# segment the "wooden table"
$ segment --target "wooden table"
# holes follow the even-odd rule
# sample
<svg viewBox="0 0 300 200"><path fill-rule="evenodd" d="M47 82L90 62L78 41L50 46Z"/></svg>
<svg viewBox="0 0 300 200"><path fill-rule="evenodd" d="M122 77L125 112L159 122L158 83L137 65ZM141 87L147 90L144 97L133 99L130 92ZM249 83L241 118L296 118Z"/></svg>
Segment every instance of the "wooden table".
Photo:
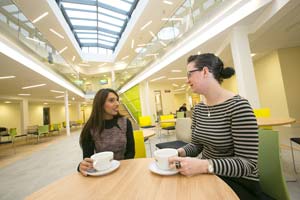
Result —
<svg viewBox="0 0 300 200"><path fill-rule="evenodd" d="M143 135L145 140L155 135L156 134L155 130L151 129L147 129L145 128L140 130L144 131L143 132Z"/></svg>
<svg viewBox="0 0 300 200"><path fill-rule="evenodd" d="M150 158L146 158L144 159L134 159L121 161L120 167L115 171L104 176L94 177L85 177L78 173L75 173L65 177L53 183L30 195L25 199L41 199L46 200L51 199L55 200L66 199L70 199L74 200L81 199L107 199L130 200L134 199L139 200L163 200L168 199L172 200L205 199L238 199L238 198L232 189L218 177L214 175L199 175L191 177L187 177L179 174L171 176L162 176L152 173L148 168L149 164L155 160Z"/></svg>
<svg viewBox="0 0 300 200"><path fill-rule="evenodd" d="M278 126L290 124L294 123L297 121L293 118L274 118L270 117L272 118L257 118L258 127L259 126Z"/></svg>

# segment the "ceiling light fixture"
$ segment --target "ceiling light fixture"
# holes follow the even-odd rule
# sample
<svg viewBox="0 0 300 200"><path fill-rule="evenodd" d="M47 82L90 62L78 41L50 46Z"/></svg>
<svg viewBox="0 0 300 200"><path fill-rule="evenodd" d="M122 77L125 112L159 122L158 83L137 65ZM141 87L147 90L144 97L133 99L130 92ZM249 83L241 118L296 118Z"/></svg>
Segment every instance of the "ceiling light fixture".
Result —
<svg viewBox="0 0 300 200"><path fill-rule="evenodd" d="M103 63L99 65L97 66L100 67L107 65L106 64L108 63Z"/></svg>
<svg viewBox="0 0 300 200"><path fill-rule="evenodd" d="M39 21L43 18L47 16L48 14L48 12L46 12L44 13L32 21L33 24Z"/></svg>
<svg viewBox="0 0 300 200"><path fill-rule="evenodd" d="M59 54L63 53L67 48L68 50L68 47L66 46L58 52Z"/></svg>
<svg viewBox="0 0 300 200"><path fill-rule="evenodd" d="M64 94L64 91L52 90L49 91L56 93L60 93Z"/></svg>
<svg viewBox="0 0 300 200"><path fill-rule="evenodd" d="M72 58L72 62L74 62L76 58L74 55Z"/></svg>
<svg viewBox="0 0 300 200"><path fill-rule="evenodd" d="M184 19L182 18L178 18L172 17L174 18L163 18L160 20L165 21L181 21Z"/></svg>
<svg viewBox="0 0 300 200"><path fill-rule="evenodd" d="M128 55L124 57L120 60L124 60L130 57Z"/></svg>
<svg viewBox="0 0 300 200"><path fill-rule="evenodd" d="M158 35L158 38L162 40L168 40L176 38L179 34L179 29L175 27L164 27L166 28L162 28L157 35Z"/></svg>
<svg viewBox="0 0 300 200"><path fill-rule="evenodd" d="M166 76L162 76L151 80L149 81L152 82L166 78Z"/></svg>
<svg viewBox="0 0 300 200"><path fill-rule="evenodd" d="M30 96L32 94L28 94L22 93L17 95L21 96Z"/></svg>
<svg viewBox="0 0 300 200"><path fill-rule="evenodd" d="M62 39L64 39L64 36L63 36L54 30L50 28L49 30L56 35Z"/></svg>
<svg viewBox="0 0 300 200"><path fill-rule="evenodd" d="M186 77L176 77L172 78L168 78L168 80L183 80L188 78Z"/></svg>
<svg viewBox="0 0 300 200"><path fill-rule="evenodd" d="M152 56L158 56L159 54L160 53L157 53L153 54L148 54L146 55L147 57Z"/></svg>
<svg viewBox="0 0 300 200"><path fill-rule="evenodd" d="M37 43L45 44L46 43L37 39L31 38L27 36L26 39L33 41Z"/></svg>
<svg viewBox="0 0 300 200"><path fill-rule="evenodd" d="M173 5L173 2L165 0L162 2L169 5Z"/></svg>
<svg viewBox="0 0 300 200"><path fill-rule="evenodd" d="M177 91L181 91L186 89L184 88L181 88L173 90L176 92Z"/></svg>
<svg viewBox="0 0 300 200"><path fill-rule="evenodd" d="M34 85L23 87L21 88L23 89L27 89L39 87L45 86L47 84L37 84L39 85Z"/></svg>
<svg viewBox="0 0 300 200"><path fill-rule="evenodd" d="M131 45L132 50L134 47L134 40L132 40Z"/></svg>
<svg viewBox="0 0 300 200"><path fill-rule="evenodd" d="M143 30L152 23L152 20L151 20L148 22L143 26L142 26L140 30L142 31Z"/></svg>
<svg viewBox="0 0 300 200"><path fill-rule="evenodd" d="M255 53L251 53L251 57L254 57L256 54Z"/></svg>
<svg viewBox="0 0 300 200"><path fill-rule="evenodd" d="M4 76L0 77L0 79L11 79L17 77L15 76Z"/></svg>
<svg viewBox="0 0 300 200"><path fill-rule="evenodd" d="M54 97L56 98L63 98L65 96L63 95L59 96Z"/></svg>
<svg viewBox="0 0 300 200"><path fill-rule="evenodd" d="M139 47L135 49L135 52L138 53L144 53L146 50L147 49L143 47Z"/></svg>
<svg viewBox="0 0 300 200"><path fill-rule="evenodd" d="M3 103L9 104L12 102L10 101L6 101Z"/></svg>
<svg viewBox="0 0 300 200"><path fill-rule="evenodd" d="M159 41L165 48L167 46L164 42L160 41Z"/></svg>
<svg viewBox="0 0 300 200"><path fill-rule="evenodd" d="M156 40L157 38L153 32L151 31L149 31L150 35Z"/></svg>
<svg viewBox="0 0 300 200"><path fill-rule="evenodd" d="M182 72L182 70L178 70L174 69L175 70L171 70L171 72L178 73Z"/></svg>
<svg viewBox="0 0 300 200"><path fill-rule="evenodd" d="M180 86L174 83L172 85L175 87L177 87Z"/></svg>

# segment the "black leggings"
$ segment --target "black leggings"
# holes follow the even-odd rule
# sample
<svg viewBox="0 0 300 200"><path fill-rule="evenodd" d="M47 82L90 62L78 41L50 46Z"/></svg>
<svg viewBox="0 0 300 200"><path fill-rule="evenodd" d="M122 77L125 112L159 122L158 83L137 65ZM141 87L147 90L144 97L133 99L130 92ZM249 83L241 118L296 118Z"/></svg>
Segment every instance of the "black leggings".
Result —
<svg viewBox="0 0 300 200"><path fill-rule="evenodd" d="M274 199L263 192L258 181L253 181L242 178L225 177L219 176L222 180L226 182L234 191L241 200L252 200L256 199L265 200L269 200Z"/></svg>

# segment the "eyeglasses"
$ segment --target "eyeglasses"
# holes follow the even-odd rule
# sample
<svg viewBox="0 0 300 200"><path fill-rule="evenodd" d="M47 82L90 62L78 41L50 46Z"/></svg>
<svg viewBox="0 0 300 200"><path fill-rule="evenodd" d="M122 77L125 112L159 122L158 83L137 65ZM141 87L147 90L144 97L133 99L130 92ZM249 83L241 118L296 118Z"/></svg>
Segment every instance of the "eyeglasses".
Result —
<svg viewBox="0 0 300 200"><path fill-rule="evenodd" d="M202 71L202 69L196 69L194 70L188 71L187 73L187 77L190 78L193 72L200 71Z"/></svg>

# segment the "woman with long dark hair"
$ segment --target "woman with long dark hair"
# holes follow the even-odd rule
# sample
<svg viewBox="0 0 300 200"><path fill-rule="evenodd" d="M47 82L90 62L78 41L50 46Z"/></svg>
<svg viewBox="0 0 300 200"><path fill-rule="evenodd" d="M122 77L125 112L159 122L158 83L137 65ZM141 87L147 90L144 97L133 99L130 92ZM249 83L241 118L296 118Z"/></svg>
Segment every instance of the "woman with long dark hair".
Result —
<svg viewBox="0 0 300 200"><path fill-rule="evenodd" d="M119 95L113 90L108 88L106 89L100 89L95 96L93 103L92 111L90 117L84 127L81 133L79 142L83 152L83 159L80 163L78 169L79 172L86 176L89 169L93 169L93 160L89 157L95 153L106 151L110 151L114 152L114 160L120 160L134 158L135 152L133 132L132 126L130 121L119 113Z"/></svg>

